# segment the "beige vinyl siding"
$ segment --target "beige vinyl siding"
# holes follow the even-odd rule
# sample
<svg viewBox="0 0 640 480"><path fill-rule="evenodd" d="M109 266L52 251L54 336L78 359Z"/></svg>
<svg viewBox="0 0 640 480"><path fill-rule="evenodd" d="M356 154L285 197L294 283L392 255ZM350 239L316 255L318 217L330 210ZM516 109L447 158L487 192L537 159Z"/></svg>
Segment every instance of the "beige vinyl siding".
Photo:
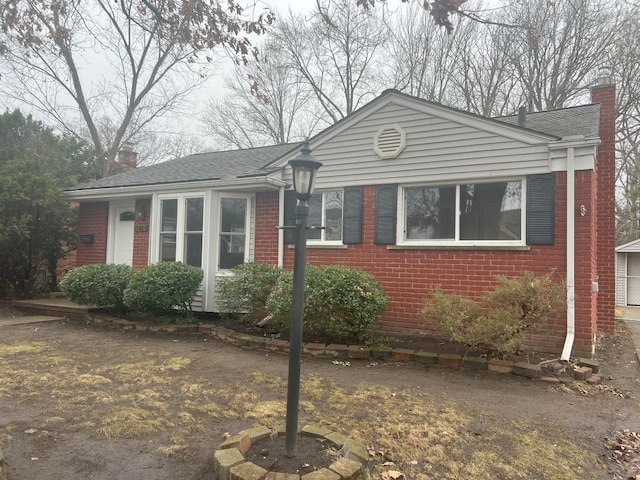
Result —
<svg viewBox="0 0 640 480"><path fill-rule="evenodd" d="M459 123L398 105L389 104L325 142L314 147L313 155L324 164L318 174L316 188L341 187L351 185L456 181L468 179L477 180L550 172L550 156L547 140L541 140L532 135L532 143L528 144L505 135L500 135L463 123ZM380 159L373 150L374 136L379 128L390 124L398 124L406 132L406 148L394 159ZM284 176L286 181L290 181L291 172L287 169Z"/></svg>
<svg viewBox="0 0 640 480"><path fill-rule="evenodd" d="M192 299L192 310L195 311L203 311L204 309L204 291L203 287L200 287Z"/></svg>
<svg viewBox="0 0 640 480"><path fill-rule="evenodd" d="M250 207L250 217L249 224L250 222L249 233L249 243L247 257L247 262L253 262L255 255L255 236L256 214L255 215L256 207L256 197L252 196L249 203Z"/></svg>

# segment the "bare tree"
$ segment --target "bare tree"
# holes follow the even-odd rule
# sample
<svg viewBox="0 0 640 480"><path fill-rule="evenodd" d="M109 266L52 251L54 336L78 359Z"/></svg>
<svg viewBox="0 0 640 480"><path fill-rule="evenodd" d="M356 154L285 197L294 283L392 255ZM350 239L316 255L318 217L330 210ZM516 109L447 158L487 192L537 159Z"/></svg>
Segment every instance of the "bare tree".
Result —
<svg viewBox="0 0 640 480"><path fill-rule="evenodd" d="M617 102L617 159L616 182L617 188L616 209L617 241L621 244L640 238L640 39L637 33L640 28L640 15L637 10L627 7L624 16L625 20L618 25L619 34L612 54L613 76L616 80Z"/></svg>
<svg viewBox="0 0 640 480"><path fill-rule="evenodd" d="M375 12L357 8L352 0L317 0L316 7L310 19L290 13L288 18L279 21L272 33L274 41L286 56L289 65L301 74L304 82L311 88L316 100L321 106L326 116L327 123L332 124L351 113L371 99L380 88L377 82L376 56L386 36L386 29Z"/></svg>
<svg viewBox="0 0 640 480"><path fill-rule="evenodd" d="M455 14L460 14L484 23L491 23L491 21L481 17L472 11L465 12L460 7L469 0L436 0L432 1L424 0L419 0L419 3L424 10L430 13L436 25L444 27L448 33L453 33L454 27L451 21L451 16ZM377 0L356 0L356 4L363 7L367 10L375 6ZM411 0L400 0L404 3L411 3ZM386 0L378 0L379 3L385 3Z"/></svg>
<svg viewBox="0 0 640 480"><path fill-rule="evenodd" d="M519 86L517 77L513 75L513 69L506 54L507 42L503 27L466 22L464 33L460 41L455 44L457 59L454 71L454 84L460 96L460 100L456 106L462 109L487 117L501 116L510 114L518 108L523 100L523 92Z"/></svg>
<svg viewBox="0 0 640 480"><path fill-rule="evenodd" d="M515 2L503 8L500 14L502 23L525 25L525 29L510 29L502 31L506 37L500 44L509 59L509 67L517 78L526 97L529 111L546 110L564 107L586 93L590 83L598 69L606 60L607 52L613 42L615 31L615 10L608 2L604 3L599 0L557 0L551 3L545 0L532 0L525 2Z"/></svg>
<svg viewBox="0 0 640 480"><path fill-rule="evenodd" d="M273 18L269 11L255 20L246 19L235 0L209 2L128 0L7 0L0 7L0 45L7 60L3 77L4 93L37 108L57 121L62 128L81 137L79 125L83 124L105 175L109 174L113 160L122 142L133 140L163 117L174 114L185 98L207 75L201 67L204 61L212 58L214 48L221 46L229 49L242 59L254 52L246 34L261 34ZM113 127L106 136L103 126ZM88 61L93 67L81 69ZM102 75L96 75L96 70L103 70Z"/></svg>
<svg viewBox="0 0 640 480"><path fill-rule="evenodd" d="M282 144L300 140L311 135L316 127L318 115L311 111L313 95L310 89L303 81L299 72L289 66L279 49L272 42L267 42L261 46L261 57L259 62L252 62L245 68L236 68L232 74L226 78L225 85L230 94L221 100L213 100L208 103L201 121L206 132L211 136L216 148L247 148L266 145Z"/></svg>
<svg viewBox="0 0 640 480"><path fill-rule="evenodd" d="M483 25L466 17L459 17L451 34L435 25L421 5L412 4L394 14L388 23L391 34L391 41L385 58L388 63L387 70L393 73L395 87L410 94L486 116L497 116L512 112L514 103L518 107L521 95L504 47L507 36L503 26ZM481 2L469 3L469 8L476 12L487 11Z"/></svg>
<svg viewBox="0 0 640 480"><path fill-rule="evenodd" d="M385 49L386 70L393 79L393 87L409 94L441 103L450 104L452 91L453 71L456 62L454 46L463 36L457 28L452 36L435 26L422 6L413 3L405 9L399 10L386 21L390 39Z"/></svg>

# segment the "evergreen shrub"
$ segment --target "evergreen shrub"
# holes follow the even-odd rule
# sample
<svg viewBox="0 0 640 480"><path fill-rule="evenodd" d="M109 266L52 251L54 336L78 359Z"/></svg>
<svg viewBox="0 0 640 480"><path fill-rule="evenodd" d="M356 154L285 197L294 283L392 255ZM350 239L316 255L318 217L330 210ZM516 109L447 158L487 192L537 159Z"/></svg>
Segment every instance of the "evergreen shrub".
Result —
<svg viewBox="0 0 640 480"><path fill-rule="evenodd" d="M305 280L304 331L321 335L336 341L352 341L367 342L371 334L368 327L377 321L387 306L387 295L377 281L369 274L361 270L338 265L332 266L307 266ZM280 275L267 301L267 309L284 331L290 328L293 274L287 271Z"/></svg>
<svg viewBox="0 0 640 480"><path fill-rule="evenodd" d="M240 321L257 322L268 316L268 312L266 306L267 300L281 272L279 268L271 265L251 262L239 265L230 270L233 274L218 281L216 293L216 299L220 313Z"/></svg>
<svg viewBox="0 0 640 480"><path fill-rule="evenodd" d="M192 312L191 303L194 296L200 287L203 277L202 269L179 262L160 262L134 272L130 282L124 293L124 302L127 307L140 312L151 313L165 313L178 310L191 316Z"/></svg>
<svg viewBox="0 0 640 480"><path fill-rule="evenodd" d="M125 310L124 299L124 292L130 282L133 270L130 266L121 264L91 264L75 268L68 272L59 285L60 290L73 302L84 305L93 305L101 307L112 307L121 312Z"/></svg>

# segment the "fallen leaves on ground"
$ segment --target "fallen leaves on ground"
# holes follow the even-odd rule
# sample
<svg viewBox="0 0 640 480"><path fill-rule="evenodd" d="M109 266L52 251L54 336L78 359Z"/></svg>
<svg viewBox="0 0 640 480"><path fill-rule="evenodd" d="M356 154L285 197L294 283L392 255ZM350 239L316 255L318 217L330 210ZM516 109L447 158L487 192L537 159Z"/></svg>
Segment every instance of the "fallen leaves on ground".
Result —
<svg viewBox="0 0 640 480"><path fill-rule="evenodd" d="M612 472L614 479L620 479L637 478L640 474L640 434L636 432L625 429L620 431L615 432L611 439L607 438L606 441L608 452L607 456L612 463L617 466L616 472Z"/></svg>

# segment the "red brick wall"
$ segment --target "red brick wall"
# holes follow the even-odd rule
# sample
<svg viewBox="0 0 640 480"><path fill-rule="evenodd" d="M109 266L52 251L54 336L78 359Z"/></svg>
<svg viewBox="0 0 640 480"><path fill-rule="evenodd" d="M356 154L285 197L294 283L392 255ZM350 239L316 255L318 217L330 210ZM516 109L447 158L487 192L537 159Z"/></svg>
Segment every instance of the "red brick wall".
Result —
<svg viewBox="0 0 640 480"><path fill-rule="evenodd" d="M82 243L79 236L77 243L76 262L76 266L106 262L107 238L109 202L96 202L92 203L80 203L79 207L78 236L85 234L94 234L94 242L91 244Z"/></svg>
<svg viewBox="0 0 640 480"><path fill-rule="evenodd" d="M151 214L151 199L137 199L135 205L135 212L144 212L144 217L140 218L137 214L134 223L133 256L132 266L137 269L143 268L148 265L150 216Z"/></svg>
<svg viewBox="0 0 640 480"><path fill-rule="evenodd" d="M477 297L494 285L496 275L515 276L526 270L542 274L555 270L558 279L563 280L566 270L566 172L556 173L556 244L550 246L536 245L525 251L485 250L417 249L388 248L384 245L374 245L375 186L364 187L363 240L361 244L338 248L307 249L307 263L316 265L339 264L360 268L375 276L389 296L388 308L378 326L383 332L399 334L425 333L438 335L437 326L423 324L419 314L423 302L435 286L440 286L444 291ZM576 217L577 239L581 253L576 272L577 331L574 352L590 353L593 333L591 283L594 276L593 263L593 210L588 209L588 215ZM566 318L563 312L551 328L532 337L531 342L541 351L559 352L564 342L566 327ZM591 172L579 172L576 176L576 199L577 209L581 204L592 205L594 179ZM293 249L285 245L285 268L293 268Z"/></svg>
<svg viewBox="0 0 640 480"><path fill-rule="evenodd" d="M254 261L258 263L264 263L273 265L277 265L278 261L278 231L275 227L279 226L278 202L278 192L265 192L256 194L256 211L255 242Z"/></svg>
<svg viewBox="0 0 640 480"><path fill-rule="evenodd" d="M615 178L615 86L611 85L594 86L591 91L592 102L601 104L601 114L599 135L602 143L598 148L596 163L597 183L597 255L599 291L597 301L597 322L599 329L609 332L614 330L615 306Z"/></svg>

